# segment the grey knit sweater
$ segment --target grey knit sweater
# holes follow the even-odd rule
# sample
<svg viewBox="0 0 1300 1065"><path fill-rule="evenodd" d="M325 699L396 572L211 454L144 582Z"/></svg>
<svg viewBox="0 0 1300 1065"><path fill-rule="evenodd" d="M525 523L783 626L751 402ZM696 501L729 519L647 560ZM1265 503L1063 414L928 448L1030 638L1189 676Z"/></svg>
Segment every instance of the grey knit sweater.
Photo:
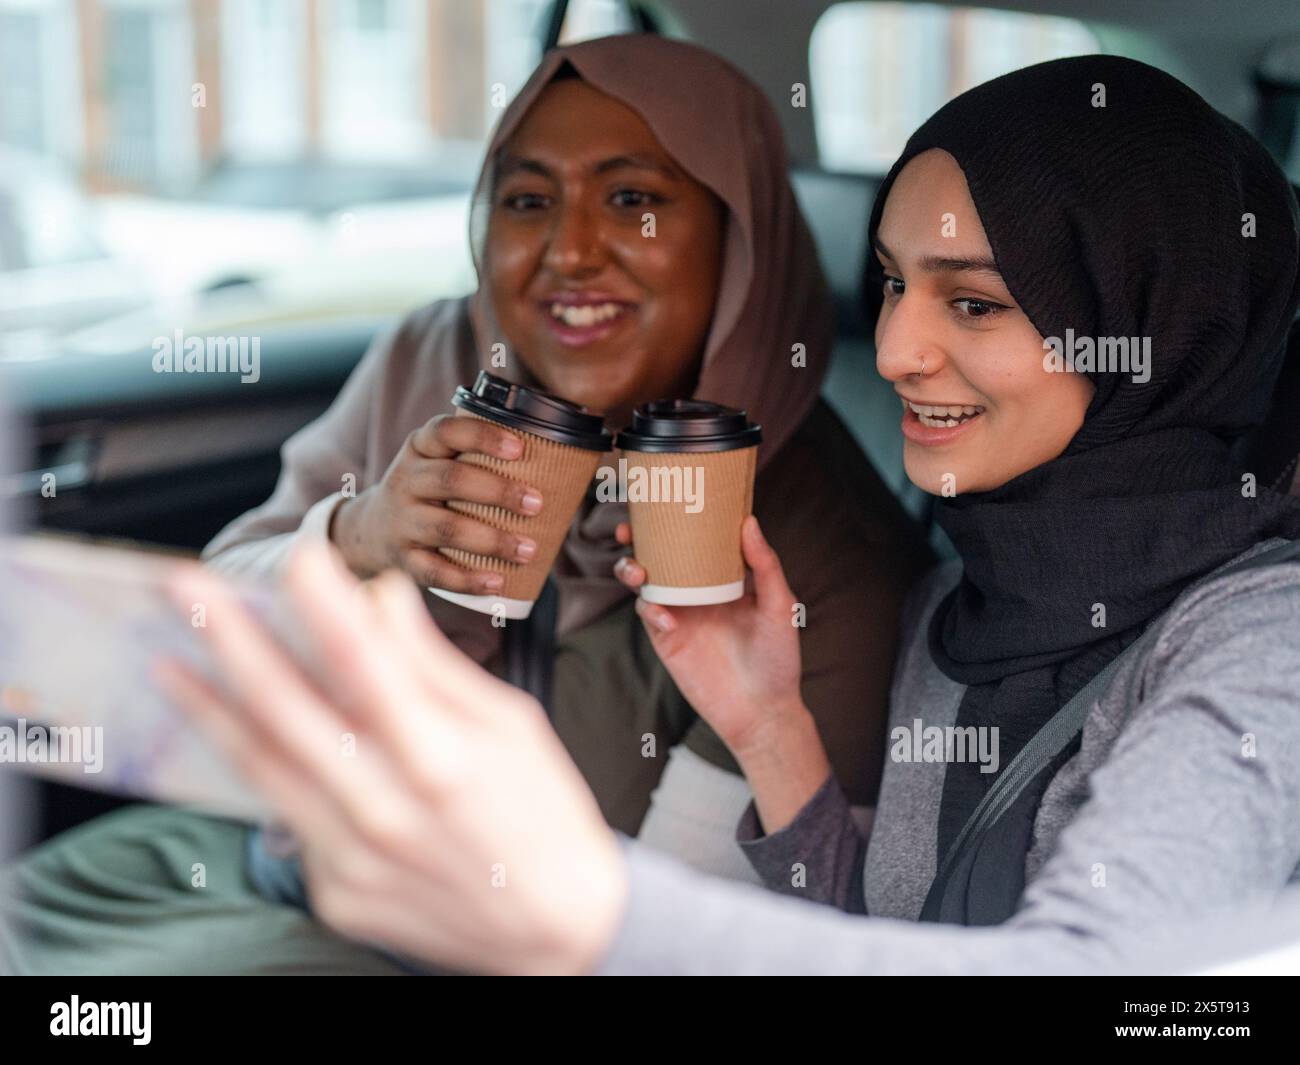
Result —
<svg viewBox="0 0 1300 1065"><path fill-rule="evenodd" d="M629 905L602 973L1053 973L1115 970L1228 908L1268 905L1300 871L1300 565L1284 563L1213 579L1183 595L1158 623L1161 631L1146 653L1126 659L1086 721L1080 751L1057 772L1039 806L1020 909L1000 927L973 929L916 922L936 868L937 823L945 763L889 760L869 838L853 821L839 786L830 778L787 828L763 837L752 806L741 819L737 838L769 889L800 901L749 886L712 881L630 843L625 847L632 883ZM891 727L952 725L964 688L937 671L923 638L930 615L960 571L951 564L938 570L918 589L907 618L891 704ZM869 918L836 912L864 905Z"/></svg>

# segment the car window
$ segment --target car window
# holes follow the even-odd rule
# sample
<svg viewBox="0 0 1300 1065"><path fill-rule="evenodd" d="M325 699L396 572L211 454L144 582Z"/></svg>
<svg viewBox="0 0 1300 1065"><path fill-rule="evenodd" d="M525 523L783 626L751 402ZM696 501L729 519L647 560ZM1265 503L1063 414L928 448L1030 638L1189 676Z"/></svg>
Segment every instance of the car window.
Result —
<svg viewBox="0 0 1300 1065"><path fill-rule="evenodd" d="M1101 50L1093 32L1077 20L1004 11L923 4L854 0L829 7L817 22L811 38L812 106L820 162L826 169L878 174L885 172L899 154L912 131L945 102L981 82L1032 63Z"/></svg>
<svg viewBox="0 0 1300 1065"><path fill-rule="evenodd" d="M1256 86L1259 96L1258 135L1278 159L1293 183L1300 187L1300 34L1274 43L1262 57L1256 72Z"/></svg>
<svg viewBox="0 0 1300 1065"><path fill-rule="evenodd" d="M98 3L0 3L0 206L0 264L9 270L68 267L66 282L44 275L41 285L11 286L0 306L0 333L19 329L50 344L49 353L133 351L178 328L239 335L248 322L326 323L344 315L382 322L436 298L458 295L474 284L466 233L467 196L487 133L540 57L552 0L313 0L227 0L209 5L180 0L102 0ZM570 41L628 29L626 4L612 0L571 0L560 39ZM71 272L101 249L102 270Z"/></svg>

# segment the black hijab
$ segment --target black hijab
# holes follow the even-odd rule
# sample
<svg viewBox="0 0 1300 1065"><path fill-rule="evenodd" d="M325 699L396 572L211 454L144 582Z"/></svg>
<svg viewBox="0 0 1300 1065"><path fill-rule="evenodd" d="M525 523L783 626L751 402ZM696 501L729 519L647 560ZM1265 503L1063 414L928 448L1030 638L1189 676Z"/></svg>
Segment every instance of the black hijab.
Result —
<svg viewBox="0 0 1300 1065"><path fill-rule="evenodd" d="M943 148L958 161L1008 289L1043 337L1151 337L1150 380L1138 384L1131 373L1091 372L1096 391L1081 427L1063 454L993 490L937 500L936 517L964 560L963 578L936 610L929 633L930 651L943 673L966 686L956 724L998 727L1002 769L1055 710L1128 645L1194 580L1270 536L1300 537L1300 502L1267 489L1245 494L1234 445L1266 416L1300 294L1297 203L1283 172L1255 139L1170 75L1123 57L1087 56L1036 65L990 81L952 100L916 131L882 184L870 221L874 239L889 189L905 163L926 149ZM1077 743L1047 768L988 836L969 872L963 923L992 924L1011 916L1021 893L1034 816L1046 785ZM939 862L996 775L957 761L947 767L940 812ZM1105 628L1094 627L1094 604L1105 605ZM869 282L878 293L882 275L875 262Z"/></svg>

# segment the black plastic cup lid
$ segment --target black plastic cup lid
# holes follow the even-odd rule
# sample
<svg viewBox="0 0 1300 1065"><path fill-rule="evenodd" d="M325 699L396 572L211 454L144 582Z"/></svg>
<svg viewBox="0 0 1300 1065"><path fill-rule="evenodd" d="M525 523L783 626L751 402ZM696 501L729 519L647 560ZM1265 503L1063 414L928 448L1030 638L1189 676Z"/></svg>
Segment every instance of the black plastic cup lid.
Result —
<svg viewBox="0 0 1300 1065"><path fill-rule="evenodd" d="M593 451L608 451L612 445L612 435L604 426L603 418L581 406L545 392L513 383L481 370L471 388L458 387L451 401L455 406L507 426L567 445Z"/></svg>
<svg viewBox="0 0 1300 1065"><path fill-rule="evenodd" d="M762 440L761 426L749 422L746 412L705 401L689 399L670 399L650 402L634 409L632 425L618 434L614 445L623 450L653 453L684 452L717 452L757 446Z"/></svg>

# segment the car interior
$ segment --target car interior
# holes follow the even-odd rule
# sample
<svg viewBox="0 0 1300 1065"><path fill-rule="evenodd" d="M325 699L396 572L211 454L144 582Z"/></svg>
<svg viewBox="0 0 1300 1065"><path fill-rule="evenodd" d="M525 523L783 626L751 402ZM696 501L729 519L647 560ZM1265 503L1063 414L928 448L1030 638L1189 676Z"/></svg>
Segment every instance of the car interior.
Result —
<svg viewBox="0 0 1300 1065"><path fill-rule="evenodd" d="M27 520L41 529L139 541L196 554L227 522L267 498L277 479L281 444L326 408L377 333L394 325L391 319L356 318L282 323L261 330L262 388L245 389L234 374L156 374L148 348L93 354L70 351L1 365L0 387L29 432L14 486ZM868 173L829 165L819 145L814 34L830 9L852 7L955 9L953 4L832 3L828 0L641 0L620 6L629 25L643 32L678 35L723 54L758 82L778 105L792 160L791 179L814 235L837 304L834 360L823 391L887 482L919 522L930 522L926 498L904 479L896 395L874 372L872 294L864 290L867 221L885 166ZM1131 56L1167 68L1268 142L1295 182L1300 179L1300 14L1294 0L1261 0L1245 5L1199 0L1135 3L1130 0L999 0L994 6L967 0L960 7L1073 20L1094 35L1097 49ZM1300 329L1297 321L1269 422L1245 443L1261 483L1300 491ZM122 800L44 781L37 785L43 816L36 838L44 838L121 804ZM565 38L570 3L553 0L537 16L536 5L515 5L540 47ZM900 39L891 44L905 66L924 61ZM793 88L812 84L811 106L790 106ZM53 497L41 492L47 474L54 473L60 490ZM500 18L510 18L511 5L498 5Z"/></svg>

